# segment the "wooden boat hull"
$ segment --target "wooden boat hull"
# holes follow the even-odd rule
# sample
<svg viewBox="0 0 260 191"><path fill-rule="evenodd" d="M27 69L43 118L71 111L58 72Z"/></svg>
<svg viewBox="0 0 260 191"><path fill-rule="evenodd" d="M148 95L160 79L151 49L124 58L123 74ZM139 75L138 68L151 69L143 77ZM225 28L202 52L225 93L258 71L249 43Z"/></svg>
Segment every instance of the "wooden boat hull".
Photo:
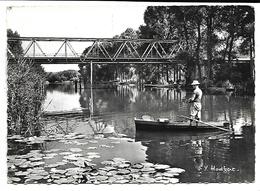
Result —
<svg viewBox="0 0 260 191"><path fill-rule="evenodd" d="M156 131L156 134L154 131L138 130L135 135L135 141L148 142L152 140L152 141L165 142L165 141L169 142L176 141L174 142L185 141L193 141L210 138L211 139L215 139L220 138L226 136L230 136L230 134L229 132L217 131Z"/></svg>
<svg viewBox="0 0 260 191"><path fill-rule="evenodd" d="M181 131L221 131L221 130L208 125L202 124L198 124L198 126L197 127L195 122L192 123L192 125L191 127L189 122L161 122L154 120L149 120L139 119L135 118L135 122L136 130L157 130L164 131L162 130ZM221 122L207 122L210 124L214 126L215 126L228 129L228 124Z"/></svg>

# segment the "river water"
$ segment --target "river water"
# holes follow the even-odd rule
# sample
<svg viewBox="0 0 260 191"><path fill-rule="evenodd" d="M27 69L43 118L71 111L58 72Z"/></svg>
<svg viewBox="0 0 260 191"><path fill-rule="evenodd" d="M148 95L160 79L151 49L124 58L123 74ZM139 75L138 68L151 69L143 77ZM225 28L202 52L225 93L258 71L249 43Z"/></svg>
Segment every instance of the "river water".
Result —
<svg viewBox="0 0 260 191"><path fill-rule="evenodd" d="M236 96L231 94L221 95L204 95L202 99L202 121L231 121L235 129L235 135L220 132L216 134L210 133L199 133L149 132L136 131L133 117L139 117L143 115L149 115L153 117L165 117L175 120L180 120L176 115L188 115L189 111L189 106L184 100L190 97L190 92L179 91L172 89L144 89L140 90L135 87L124 86L120 86L115 89L93 89L92 94L89 88L75 91L73 84L64 84L62 85L49 85L47 88L47 95L44 106L46 111L53 111L68 110L82 108L89 108L93 110L93 115L98 121L114 127L117 134L125 134L128 139L108 151L106 149L102 151L102 157L94 161L98 164L103 160L115 157L122 157L132 162L150 162L156 164L164 164L185 169L185 173L181 174L180 178L180 182L185 183L212 182L254 182L255 178L255 140L254 127L245 127L241 128L241 124L254 124L254 97L246 96ZM95 130L87 127L84 119L78 119L73 123L78 125L71 130L77 133L90 134L95 134ZM64 148L63 144L56 144L48 143L47 147L52 148ZM91 103L90 97L93 97L93 107Z"/></svg>

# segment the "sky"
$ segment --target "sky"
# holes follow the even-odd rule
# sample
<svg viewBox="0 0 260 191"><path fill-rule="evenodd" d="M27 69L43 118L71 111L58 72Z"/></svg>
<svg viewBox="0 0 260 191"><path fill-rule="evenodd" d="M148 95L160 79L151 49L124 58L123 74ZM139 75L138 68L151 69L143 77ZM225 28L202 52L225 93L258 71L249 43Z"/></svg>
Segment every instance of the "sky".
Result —
<svg viewBox="0 0 260 191"><path fill-rule="evenodd" d="M14 6L7 8L6 15L6 24L8 28L18 32L20 36L39 37L73 37L96 38L110 38L123 32L128 28L138 29L140 25L144 24L143 17L144 12L147 7L147 5L135 3L121 3L99 4L72 5L52 5L18 6ZM78 65L43 65L43 66L47 72L53 72L68 69L78 69ZM48 49L54 48L53 53L57 52L59 45L55 49L50 42L48 47L45 46L45 51ZM83 46L78 44L78 50L75 52L82 52L88 45ZM75 48L75 45L71 45Z"/></svg>

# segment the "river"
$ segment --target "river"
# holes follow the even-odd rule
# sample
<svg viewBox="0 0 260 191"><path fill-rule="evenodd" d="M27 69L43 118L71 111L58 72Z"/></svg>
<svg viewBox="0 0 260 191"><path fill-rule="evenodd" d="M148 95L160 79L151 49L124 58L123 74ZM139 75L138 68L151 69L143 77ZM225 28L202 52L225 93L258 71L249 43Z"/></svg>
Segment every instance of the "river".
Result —
<svg viewBox="0 0 260 191"><path fill-rule="evenodd" d="M235 136L224 134L217 135L211 134L189 133L151 132L136 132L134 121L134 117L139 117L143 115L149 115L155 117L166 117L175 120L179 119L175 116L179 114L188 116L189 106L184 100L189 97L191 93L169 89L145 89L139 90L135 87L124 86L120 86L115 89L93 89L93 116L97 116L103 122L114 126L117 133L124 134L135 141L122 144L119 148L112 152L105 154L107 158L119 155L124 157L131 161L138 162L147 161L153 163L167 164L173 166L185 169L187 171L180 178L180 182L253 182L255 175L255 148L254 129L251 127L240 128L239 124L243 123L254 124L254 97L247 96L221 95L204 95L202 101L203 108L202 113L202 121L222 121L226 120L231 121L237 127ZM47 94L45 105L47 111L68 110L80 108L89 108L91 91L87 89L75 92L73 84L65 85L49 85L47 89ZM84 125L73 130L82 133L95 133L93 132L84 130Z"/></svg>
<svg viewBox="0 0 260 191"><path fill-rule="evenodd" d="M222 131L213 133L191 132L170 132L161 131L153 132L136 130L133 118L147 115L157 118L161 117L173 120L180 120L177 115L189 115L189 105L184 101L191 96L189 92L170 89L139 89L135 87L119 86L114 89L84 89L75 91L73 83L66 84L46 85L46 99L44 103L44 110L51 112L86 108L91 110L91 116L69 117L43 120L45 134L49 134L50 136L31 137L27 139L17 136L8 137L8 182L13 183L54 183L58 184L69 183L114 183L236 183L255 182L255 130L254 126L255 112L254 97L246 96L236 96L231 93L224 95L203 95L202 102L202 121L230 121L234 125L235 133L231 134ZM91 167L99 171L90 170L84 179L84 172ZM240 126L247 123L247 127Z"/></svg>

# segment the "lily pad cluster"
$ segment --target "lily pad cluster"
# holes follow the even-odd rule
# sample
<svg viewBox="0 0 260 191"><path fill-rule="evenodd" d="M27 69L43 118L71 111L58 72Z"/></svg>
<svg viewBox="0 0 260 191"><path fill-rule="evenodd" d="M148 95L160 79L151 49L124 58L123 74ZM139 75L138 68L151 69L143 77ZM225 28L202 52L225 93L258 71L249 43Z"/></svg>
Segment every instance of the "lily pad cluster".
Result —
<svg viewBox="0 0 260 191"><path fill-rule="evenodd" d="M19 143L35 144L44 143L46 141L55 141L60 140L65 142L71 140L87 138L87 136L82 134L74 133L71 133L67 134L57 134L46 136L45 135L41 136L25 137L23 137L19 135L8 136L7 138L8 140L12 140Z"/></svg>
<svg viewBox="0 0 260 191"><path fill-rule="evenodd" d="M123 183L132 183L136 184L149 183L175 183L179 182L179 178L178 178L181 173L185 172L185 170L180 168L172 168L168 165L159 164L155 164L147 162L143 163L132 163L122 158L112 158L114 159L101 162L105 166L97 170L96 174L92 174L87 172L83 173L83 179L81 179L82 182L93 183L106 183L110 184Z"/></svg>
<svg viewBox="0 0 260 191"><path fill-rule="evenodd" d="M14 173L8 180L9 183L36 183L59 184L78 184L82 183L99 184L113 184L132 183L136 184L157 183L175 183L179 182L179 175L186 170L179 168L173 168L168 165L160 164L155 164L147 162L143 163L132 163L122 158L115 158L101 162L102 167L98 168L95 168L96 164L92 163L90 159L101 156L95 152L88 152L86 158L79 153L80 149L76 148L72 148L67 152L60 152L59 155L63 156L63 161L48 165L44 165L44 161L40 160L46 157L56 157L55 153L49 153L41 154L39 150L35 150L25 155L8 156L9 171ZM73 164L74 167L63 169L59 169L59 167L68 163Z"/></svg>
<svg viewBox="0 0 260 191"><path fill-rule="evenodd" d="M113 145L106 145L103 143L99 143L98 139L103 139L103 137L97 137L91 140L85 140L78 141L77 139L87 138L82 135L71 133L72 134L64 135L59 134L49 137L37 137L25 138L18 136L9 137L9 140L13 140L19 142L25 142L29 144L40 143L52 140L66 144L74 144L65 150L64 149L36 150L30 150L30 153L19 155L12 155L7 157L8 163L8 183L17 184L26 183L31 184L35 183L58 184L82 184L86 183L93 184L121 184L125 183L134 184L161 183L166 184L179 182L179 175L186 170L179 168L173 168L165 164L154 164L149 162L139 163L133 163L123 158L118 157L100 162L101 154L103 153L95 152L97 148L110 149L117 145L121 139L110 137L110 143ZM99 164L94 163L95 159L99 159ZM132 140L125 139L129 142ZM83 146L80 148L77 146Z"/></svg>

